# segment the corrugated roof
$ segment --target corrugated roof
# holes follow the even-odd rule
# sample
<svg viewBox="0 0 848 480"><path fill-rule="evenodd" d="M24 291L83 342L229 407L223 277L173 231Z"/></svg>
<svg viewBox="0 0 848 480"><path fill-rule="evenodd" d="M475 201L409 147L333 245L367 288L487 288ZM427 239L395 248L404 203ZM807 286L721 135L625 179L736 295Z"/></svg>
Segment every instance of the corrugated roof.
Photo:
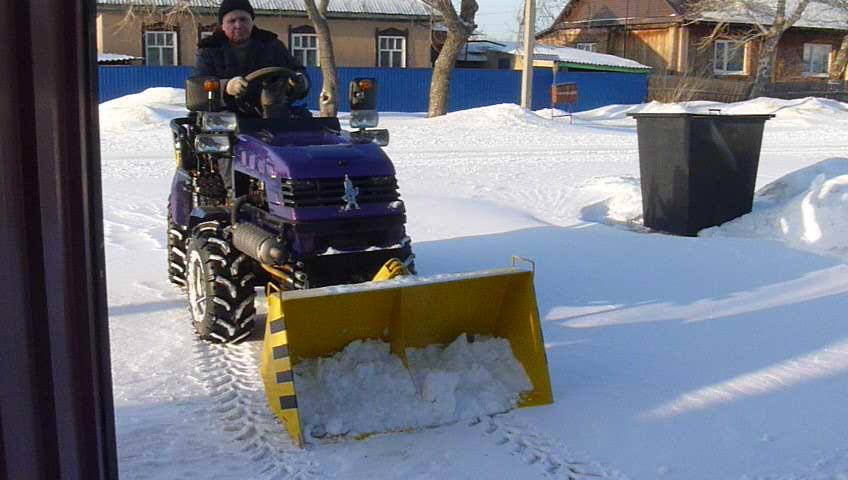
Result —
<svg viewBox="0 0 848 480"><path fill-rule="evenodd" d="M632 60L612 55L586 51L569 47L554 47L536 43L534 47L534 60L551 61L580 65L608 67L646 71L653 68ZM523 55L523 47L515 42L498 42L488 46L490 50L498 51L518 56Z"/></svg>
<svg viewBox="0 0 848 480"><path fill-rule="evenodd" d="M430 9L419 0L332 0L329 5L329 12L339 14L364 14L418 16L431 16ZM220 0L97 0L97 5L132 6L149 6L170 7L187 2L191 7L217 9L220 4ZM258 13L273 11L285 11L306 12L305 8L302 0L251 0L251 4Z"/></svg>

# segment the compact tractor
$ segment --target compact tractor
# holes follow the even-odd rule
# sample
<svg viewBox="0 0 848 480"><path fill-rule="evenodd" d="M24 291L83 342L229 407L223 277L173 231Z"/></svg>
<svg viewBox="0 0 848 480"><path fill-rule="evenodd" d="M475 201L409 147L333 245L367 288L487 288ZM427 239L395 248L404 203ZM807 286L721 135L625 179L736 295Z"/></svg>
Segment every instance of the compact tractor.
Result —
<svg viewBox="0 0 848 480"><path fill-rule="evenodd" d="M293 369L301 360L332 355L356 340L377 339L391 344L391 352L404 360L406 349L449 343L463 333L505 337L534 387L523 395L519 407L552 402L552 398L533 284L533 272L518 267L416 279L411 242L405 228L406 210L398 189L394 166L382 148L389 140L388 131L377 129L377 84L373 78L354 79L349 86L350 131L341 130L338 118L314 118L304 109L293 106L287 94L288 81L296 72L271 66L249 73L247 93L224 104L218 78L192 77L186 83L186 105L190 115L171 121L177 163L168 204L168 274L170 281L186 290L191 318L200 339L228 344L246 339L254 329L256 287L264 287L268 303L260 370L270 406L299 445L302 440Z"/></svg>

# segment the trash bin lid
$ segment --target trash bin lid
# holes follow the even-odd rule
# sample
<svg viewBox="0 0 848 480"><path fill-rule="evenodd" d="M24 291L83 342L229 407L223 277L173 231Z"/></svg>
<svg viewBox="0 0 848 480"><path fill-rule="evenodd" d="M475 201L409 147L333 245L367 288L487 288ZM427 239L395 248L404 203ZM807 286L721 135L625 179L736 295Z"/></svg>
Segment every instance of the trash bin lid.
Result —
<svg viewBox="0 0 848 480"><path fill-rule="evenodd" d="M767 120L776 116L773 114L735 114L713 113L672 112L656 112L652 113L648 112L643 113L635 112L631 112L626 114L637 119L642 118L679 118L683 117L688 118L716 118L739 119L750 119Z"/></svg>

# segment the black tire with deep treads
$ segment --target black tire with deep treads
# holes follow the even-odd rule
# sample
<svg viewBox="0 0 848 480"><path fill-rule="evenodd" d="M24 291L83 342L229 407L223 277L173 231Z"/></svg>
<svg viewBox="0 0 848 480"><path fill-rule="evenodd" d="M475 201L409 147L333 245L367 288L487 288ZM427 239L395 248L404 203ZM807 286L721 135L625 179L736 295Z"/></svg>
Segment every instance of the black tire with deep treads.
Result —
<svg viewBox="0 0 848 480"><path fill-rule="evenodd" d="M237 342L248 336L254 325L255 276L251 259L237 250L225 239L218 222L206 222L194 228L188 243L186 259L186 274L189 309L197 333L201 339L216 342Z"/></svg>
<svg viewBox="0 0 848 480"><path fill-rule="evenodd" d="M167 222L167 264L168 278L169 282L180 288L185 288L187 284L185 267L186 265L186 254L187 232L185 228L173 222L170 212L170 205Z"/></svg>

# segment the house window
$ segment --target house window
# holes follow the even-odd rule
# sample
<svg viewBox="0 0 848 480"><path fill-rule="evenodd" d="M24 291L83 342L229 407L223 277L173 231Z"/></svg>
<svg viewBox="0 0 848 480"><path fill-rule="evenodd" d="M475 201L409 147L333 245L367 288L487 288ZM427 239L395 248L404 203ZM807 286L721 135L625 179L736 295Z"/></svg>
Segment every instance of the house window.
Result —
<svg viewBox="0 0 848 480"><path fill-rule="evenodd" d="M575 48L586 51L591 52L596 52L597 50L597 43L591 42L584 42L580 43L576 43Z"/></svg>
<svg viewBox="0 0 848 480"><path fill-rule="evenodd" d="M378 36L378 51L379 67L385 67L406 68L406 38L401 36Z"/></svg>
<svg viewBox="0 0 848 480"><path fill-rule="evenodd" d="M177 32L171 31L148 31L144 32L146 65L157 66L169 66L176 65L177 57Z"/></svg>
<svg viewBox="0 0 848 480"><path fill-rule="evenodd" d="M744 74L745 45L739 42L728 40L717 40L715 43L714 58L714 69L715 73L724 75L733 74Z"/></svg>
<svg viewBox="0 0 848 480"><path fill-rule="evenodd" d="M293 33L291 37L291 51L293 56L304 66L319 66L318 47L318 42L317 35L313 33Z"/></svg>
<svg viewBox="0 0 848 480"><path fill-rule="evenodd" d="M825 44L804 44L803 57L803 76L828 76L829 64L831 49L831 45Z"/></svg>

